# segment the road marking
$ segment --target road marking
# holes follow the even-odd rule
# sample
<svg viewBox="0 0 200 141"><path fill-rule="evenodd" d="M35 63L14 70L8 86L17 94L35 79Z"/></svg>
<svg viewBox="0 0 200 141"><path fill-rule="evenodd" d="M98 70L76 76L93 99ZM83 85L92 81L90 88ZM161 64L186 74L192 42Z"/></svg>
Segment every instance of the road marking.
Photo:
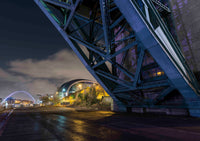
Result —
<svg viewBox="0 0 200 141"><path fill-rule="evenodd" d="M9 111L10 112L6 114L8 115L6 115L1 119L0 124L0 136L2 136L2 134L8 121L10 116L13 112L14 110L13 109Z"/></svg>

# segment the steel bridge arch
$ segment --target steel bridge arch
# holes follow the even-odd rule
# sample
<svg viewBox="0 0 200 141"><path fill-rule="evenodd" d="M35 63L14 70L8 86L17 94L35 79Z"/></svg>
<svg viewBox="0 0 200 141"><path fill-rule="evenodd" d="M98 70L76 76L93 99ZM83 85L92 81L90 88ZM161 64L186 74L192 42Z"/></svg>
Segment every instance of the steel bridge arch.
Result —
<svg viewBox="0 0 200 141"><path fill-rule="evenodd" d="M19 93L23 93L27 95L32 99L34 103L36 102L35 98L29 93L25 91L16 91L12 93L7 96L1 103L1 105L10 97L14 95Z"/></svg>

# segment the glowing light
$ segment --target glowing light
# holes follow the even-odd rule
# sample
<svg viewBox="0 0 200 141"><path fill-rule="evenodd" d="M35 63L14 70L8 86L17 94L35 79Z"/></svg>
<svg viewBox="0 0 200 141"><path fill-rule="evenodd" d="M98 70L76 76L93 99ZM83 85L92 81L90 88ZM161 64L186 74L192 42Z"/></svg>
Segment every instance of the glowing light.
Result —
<svg viewBox="0 0 200 141"><path fill-rule="evenodd" d="M5 105L7 109L8 105L7 101L6 100L6 104Z"/></svg>
<svg viewBox="0 0 200 141"><path fill-rule="evenodd" d="M12 93L5 98L1 103L2 104L10 97L18 93L24 93L30 97L33 101L35 103L36 100L35 99L31 94L25 91L16 91Z"/></svg>
<svg viewBox="0 0 200 141"><path fill-rule="evenodd" d="M68 93L66 91L65 96L68 96Z"/></svg>
<svg viewBox="0 0 200 141"><path fill-rule="evenodd" d="M161 76L162 74L162 72L157 72L157 76Z"/></svg>
<svg viewBox="0 0 200 141"><path fill-rule="evenodd" d="M82 89L82 85L80 83L78 86L79 89Z"/></svg>
<svg viewBox="0 0 200 141"><path fill-rule="evenodd" d="M62 92L65 92L67 90L64 88L63 87Z"/></svg>

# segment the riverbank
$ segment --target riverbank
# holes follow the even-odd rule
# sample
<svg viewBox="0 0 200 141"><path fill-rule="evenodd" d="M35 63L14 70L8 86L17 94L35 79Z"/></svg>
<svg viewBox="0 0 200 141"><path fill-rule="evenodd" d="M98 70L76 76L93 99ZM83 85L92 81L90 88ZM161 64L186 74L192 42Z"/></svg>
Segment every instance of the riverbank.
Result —
<svg viewBox="0 0 200 141"><path fill-rule="evenodd" d="M1 105L0 108L0 113L4 111L5 110Z"/></svg>
<svg viewBox="0 0 200 141"><path fill-rule="evenodd" d="M45 112L56 112L54 111L59 112L74 111L109 111L111 110L107 107L98 107L94 106L90 107L82 106L42 106L40 107L34 107L28 108L28 111L32 112L36 111L34 112L39 112L37 111L42 112L40 111Z"/></svg>
<svg viewBox="0 0 200 141"><path fill-rule="evenodd" d="M56 112L63 112L78 111L110 111L109 107L99 107L93 106L89 107L85 106L40 106L36 107L25 107L17 108L15 109L20 109L21 111L28 112L47 112L51 113ZM0 113L2 113L5 109L2 107L0 107Z"/></svg>

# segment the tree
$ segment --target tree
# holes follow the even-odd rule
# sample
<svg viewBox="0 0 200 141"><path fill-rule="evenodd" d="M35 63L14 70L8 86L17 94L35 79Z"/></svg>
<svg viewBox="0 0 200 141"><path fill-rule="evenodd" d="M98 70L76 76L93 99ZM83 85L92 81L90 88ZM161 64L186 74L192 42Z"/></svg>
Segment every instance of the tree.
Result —
<svg viewBox="0 0 200 141"><path fill-rule="evenodd" d="M55 95L51 101L54 105L56 105L60 103L61 101L58 95Z"/></svg>
<svg viewBox="0 0 200 141"><path fill-rule="evenodd" d="M48 95L44 96L41 96L40 99L41 100L43 104L47 104L51 101L50 100L48 96Z"/></svg>
<svg viewBox="0 0 200 141"><path fill-rule="evenodd" d="M95 87L93 86L91 87L89 87L84 90L84 92L80 93L77 94L77 96L75 104L77 105L81 105L90 106L94 104L99 104L100 100L97 99L97 92Z"/></svg>

